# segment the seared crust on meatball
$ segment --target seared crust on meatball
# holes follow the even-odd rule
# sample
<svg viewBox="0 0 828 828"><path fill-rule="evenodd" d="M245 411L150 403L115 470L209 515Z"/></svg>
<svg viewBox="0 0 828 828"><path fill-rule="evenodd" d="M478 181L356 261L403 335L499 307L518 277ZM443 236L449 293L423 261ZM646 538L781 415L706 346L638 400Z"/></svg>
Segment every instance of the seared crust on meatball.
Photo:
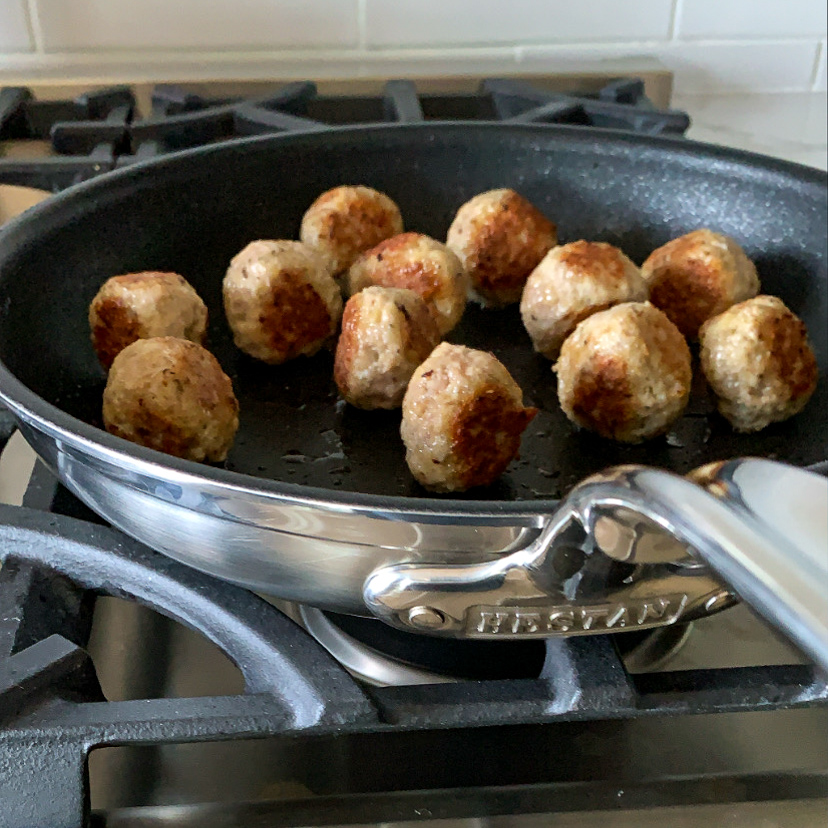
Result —
<svg viewBox="0 0 828 828"><path fill-rule="evenodd" d="M349 268L359 254L386 239L403 231L403 222L399 209L393 200L381 192L365 186L340 186L325 192L316 199L303 216L300 231L300 240L318 251L327 262L333 275L338 276Z"/></svg>
<svg viewBox="0 0 828 828"><path fill-rule="evenodd" d="M606 243L581 240L552 248L529 276L521 298L520 309L523 323L533 342L535 350L551 359L557 357L563 342L581 321L596 312L623 302L647 300L647 289L638 268L620 249Z"/></svg>
<svg viewBox="0 0 828 828"><path fill-rule="evenodd" d="M372 286L351 297L345 305L342 322L342 330L337 343L334 371L334 377L341 394L350 404L363 409L400 407L408 383L415 369L431 352L440 340L439 330L424 301L413 290Z"/></svg>
<svg viewBox="0 0 828 828"><path fill-rule="evenodd" d="M233 258L223 281L224 308L237 347L254 357L270 364L280 364L299 355L313 356L335 334L342 310L341 293L321 257L312 249L300 242L260 240L252 242Z"/></svg>
<svg viewBox="0 0 828 828"><path fill-rule="evenodd" d="M705 323L700 332L702 370L718 399L718 409L731 423L737 431L748 432L758 431L771 423L784 420L800 412L813 394L818 381L818 366L803 322L777 297L760 295L752 299L737 304Z"/></svg>
<svg viewBox="0 0 828 828"><path fill-rule="evenodd" d="M544 256L557 242L556 226L528 201L512 189L498 189L479 194L460 207L448 231L447 244L459 257L471 280L471 297L485 306L499 307L519 301L526 279Z"/></svg>
<svg viewBox="0 0 828 828"><path fill-rule="evenodd" d="M664 432L682 413L689 398L691 383L691 357L686 341L664 313L649 303L625 303L592 315L580 323L564 344L554 369L557 373L559 401L567 417L573 422L605 437L635 444Z"/></svg>
<svg viewBox="0 0 828 828"><path fill-rule="evenodd" d="M198 344L171 336L138 340L120 352L113 362L103 396L103 421L108 432L132 442L182 458L198 461L224 461L238 429L238 404L230 381L213 355Z"/></svg>
<svg viewBox="0 0 828 828"><path fill-rule="evenodd" d="M493 483L517 455L522 433L537 413L537 408L524 408L522 391L506 369L491 353L442 342L414 373L403 400L401 435L406 447L406 459L413 476L425 487L438 492L460 491Z"/></svg>
<svg viewBox="0 0 828 828"><path fill-rule="evenodd" d="M461 318L465 308L469 282L461 261L448 247L423 234L408 232L387 239L364 253L356 260L349 270L347 290L351 296L369 285L406 288L419 294L428 306L443 336L454 328Z"/></svg>
<svg viewBox="0 0 828 828"><path fill-rule="evenodd" d="M642 274L648 286L650 301L664 312L686 337L695 341L702 324L708 319L721 313L732 305L756 296L760 288L759 278L754 265L736 241L729 237L706 229L699 229L671 241L652 252L642 266Z"/></svg>
<svg viewBox="0 0 828 828"><path fill-rule="evenodd" d="M93 299L88 314L93 346L103 367L108 369L119 352L137 339L164 336L174 336L203 344L206 335L208 312L204 303L190 284L178 273L147 271L116 276L107 280Z"/></svg>

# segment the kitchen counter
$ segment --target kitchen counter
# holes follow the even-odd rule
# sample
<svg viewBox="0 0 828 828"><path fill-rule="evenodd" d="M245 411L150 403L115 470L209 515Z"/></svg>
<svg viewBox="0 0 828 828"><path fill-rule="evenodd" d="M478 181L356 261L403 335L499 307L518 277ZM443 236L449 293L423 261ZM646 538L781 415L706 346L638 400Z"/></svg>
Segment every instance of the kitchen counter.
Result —
<svg viewBox="0 0 828 828"><path fill-rule="evenodd" d="M736 94L706 95L673 95L671 107L689 112L693 122L687 136L696 140L743 149L792 161L824 170L828 169L828 126L825 121L828 111L828 93L823 92L807 93Z"/></svg>

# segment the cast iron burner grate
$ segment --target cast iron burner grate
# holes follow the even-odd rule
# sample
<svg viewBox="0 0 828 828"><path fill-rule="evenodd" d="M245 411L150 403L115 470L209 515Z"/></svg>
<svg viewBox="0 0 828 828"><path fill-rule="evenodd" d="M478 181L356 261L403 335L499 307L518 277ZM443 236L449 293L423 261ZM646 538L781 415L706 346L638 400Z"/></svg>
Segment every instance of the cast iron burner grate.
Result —
<svg viewBox="0 0 828 828"><path fill-rule="evenodd" d="M27 88L0 88L0 140L49 140L56 155L39 159L0 158L0 182L54 191L114 169L167 152L239 137L290 131L322 130L334 125L382 122L414 122L426 120L493 120L511 123L559 123L626 130L653 135L683 135L691 122L684 112L656 109L646 96L640 79L620 79L609 83L596 93L569 95L542 90L525 81L502 79L484 79L476 93L447 94L419 94L413 82L397 79L386 84L382 96L321 96L312 82L292 82L266 96L252 99L209 99L166 84L154 87L151 114L146 119L136 116L136 99L130 87L118 86L86 94L71 101L38 101Z"/></svg>

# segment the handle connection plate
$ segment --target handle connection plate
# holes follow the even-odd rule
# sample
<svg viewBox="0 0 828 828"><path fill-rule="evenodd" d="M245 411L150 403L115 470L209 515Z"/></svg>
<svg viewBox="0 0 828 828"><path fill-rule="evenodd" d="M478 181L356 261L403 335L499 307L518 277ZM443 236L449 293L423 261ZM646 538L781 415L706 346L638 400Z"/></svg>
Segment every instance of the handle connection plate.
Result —
<svg viewBox="0 0 828 828"><path fill-rule="evenodd" d="M485 639L528 638L593 634L646 629L691 620L734 604L734 595L693 556L662 509L647 509L616 494L634 490L637 473L669 474L635 467L624 467L583 481L562 504L530 546L495 561L465 565L404 564L384 568L373 573L364 584L364 600L373 613L384 622L401 629L445 637ZM692 482L669 475L704 496L713 498Z"/></svg>

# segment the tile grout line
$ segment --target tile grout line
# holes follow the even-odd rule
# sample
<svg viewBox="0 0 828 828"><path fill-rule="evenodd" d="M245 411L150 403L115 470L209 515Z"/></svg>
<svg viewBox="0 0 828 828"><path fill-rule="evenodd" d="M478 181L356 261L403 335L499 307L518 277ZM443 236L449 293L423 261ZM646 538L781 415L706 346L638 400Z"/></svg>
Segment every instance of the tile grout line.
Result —
<svg viewBox="0 0 828 828"><path fill-rule="evenodd" d="M683 8L683 4L684 0L673 0L669 28L669 42L676 42L678 39L678 28L681 15Z"/></svg>
<svg viewBox="0 0 828 828"><path fill-rule="evenodd" d="M828 59L828 40L824 39L819 42L812 75L810 87L811 91L817 92L822 91L818 87L820 79L820 71L824 62Z"/></svg>
<svg viewBox="0 0 828 828"><path fill-rule="evenodd" d="M43 34L40 19L39 10L36 0L25 0L24 4L28 25L33 42L34 50L37 54L45 54Z"/></svg>
<svg viewBox="0 0 828 828"><path fill-rule="evenodd" d="M738 40L698 40L684 41L674 44L657 39L621 41L586 41L576 42L542 41L511 45L492 43L399 46L385 46L367 50L373 57L388 59L396 57L403 59L452 56L460 58L467 57L515 55L521 60L536 51L552 52L561 57L590 60L606 57L625 57L618 49L656 49L675 46L692 47L731 47L788 46L798 44L818 46L819 57L826 41L812 38L787 38L770 41ZM130 59L145 57L149 59L191 56L202 58L230 59L275 56L281 61L296 59L349 59L358 55L358 50L351 46L297 46L280 50L275 54L269 50L260 48L245 48L215 49L198 47L170 48L141 48L117 51L105 48L91 48L83 50L69 50L43 51L38 56L48 58L78 57L80 61L119 57Z"/></svg>
<svg viewBox="0 0 828 828"><path fill-rule="evenodd" d="M8 55L4 66L0 61L0 76L18 77L33 70L49 78L62 76L67 71L86 78L103 66L103 71L120 75L142 70L143 63L168 62L172 72L180 71L188 78L198 76L186 70L193 61L204 63L208 77L225 71L220 67L238 65L231 70L246 78L256 71L285 71L291 77L308 74L301 65L312 63L323 70L323 77L345 77L348 65L368 75L375 64L389 64L395 60L414 61L430 77L429 63L451 61L457 67L453 72L462 72L461 63L479 61L502 64L505 70L531 62L532 71L542 71L547 63L550 71L567 71L568 64L583 61L589 64L608 59L623 59L623 55L610 51L622 46L628 51L632 42L611 42L570 44L552 43L534 43L511 46L478 45L361 49L352 47L304 48L284 50L276 54L259 50L202 51L198 50L140 50L115 54L110 51L48 52ZM821 77L822 60L827 57L825 36L803 41L798 38L784 38L776 44L809 43L812 48L813 62L807 77L791 86L789 82L773 90L812 91ZM659 59L657 54L648 55L644 52L709 46L711 41L667 43L663 41L636 41L631 45L642 52L634 57ZM37 0L25 0L22 6L31 8L32 28L39 25ZM735 85L726 84L726 92L746 91L752 85L745 79ZM728 40L712 44L731 46L756 45L760 43ZM354 10L367 6L367 0L356 0ZM333 63L330 72L324 71L324 62ZM705 90L693 88L693 93L700 94ZM257 65L266 67L262 70L254 69ZM585 48L590 54L580 53ZM40 49L44 48L41 36Z"/></svg>

